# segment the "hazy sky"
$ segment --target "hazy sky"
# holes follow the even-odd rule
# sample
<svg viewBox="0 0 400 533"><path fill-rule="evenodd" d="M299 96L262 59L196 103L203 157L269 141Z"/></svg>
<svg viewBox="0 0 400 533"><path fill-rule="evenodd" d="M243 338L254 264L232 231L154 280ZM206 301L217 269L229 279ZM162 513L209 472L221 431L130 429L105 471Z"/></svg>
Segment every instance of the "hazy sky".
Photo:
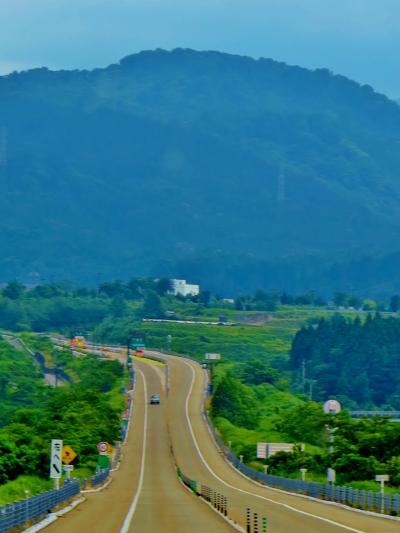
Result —
<svg viewBox="0 0 400 533"><path fill-rule="evenodd" d="M400 97L400 0L0 0L0 73L40 66L55 68L89 68L108 65L127 55L144 49L186 47L202 50L217 50L257 57L263 56L312 68L325 67L355 79L391 96Z"/></svg>

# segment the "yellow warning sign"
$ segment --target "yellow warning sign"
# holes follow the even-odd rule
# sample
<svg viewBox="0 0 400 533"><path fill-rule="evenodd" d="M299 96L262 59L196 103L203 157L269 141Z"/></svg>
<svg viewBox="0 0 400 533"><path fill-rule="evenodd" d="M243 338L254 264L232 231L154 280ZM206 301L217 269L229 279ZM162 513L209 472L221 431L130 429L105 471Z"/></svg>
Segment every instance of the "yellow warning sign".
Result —
<svg viewBox="0 0 400 533"><path fill-rule="evenodd" d="M62 447L62 462L67 465L69 465L77 456L76 452L69 446L67 445Z"/></svg>

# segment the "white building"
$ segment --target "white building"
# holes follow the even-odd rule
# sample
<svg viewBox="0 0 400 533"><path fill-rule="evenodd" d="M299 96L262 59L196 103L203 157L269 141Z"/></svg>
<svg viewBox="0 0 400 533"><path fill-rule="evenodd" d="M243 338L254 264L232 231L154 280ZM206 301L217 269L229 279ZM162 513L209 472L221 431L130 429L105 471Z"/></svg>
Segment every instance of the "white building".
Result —
<svg viewBox="0 0 400 533"><path fill-rule="evenodd" d="M176 296L176 295L180 295L185 297L188 296L197 296L200 292L200 285L188 284L185 280L175 279L171 279L172 289L172 294Z"/></svg>

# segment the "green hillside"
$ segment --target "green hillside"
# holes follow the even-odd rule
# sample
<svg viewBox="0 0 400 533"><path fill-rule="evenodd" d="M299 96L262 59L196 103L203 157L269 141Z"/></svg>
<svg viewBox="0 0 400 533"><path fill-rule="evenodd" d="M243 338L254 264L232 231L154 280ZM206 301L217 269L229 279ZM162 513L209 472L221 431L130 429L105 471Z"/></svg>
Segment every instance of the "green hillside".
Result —
<svg viewBox="0 0 400 533"><path fill-rule="evenodd" d="M50 71L44 68L0 77L0 188L0 281L17 277L32 282L52 277L90 282L113 277L150 274L189 277L225 294L265 286L294 291L314 287L325 291L368 288L380 294L394 289L393 276L399 266L398 244L400 185L397 175L399 165L400 107L371 89L323 69L312 71L265 59L258 60L214 52L198 52L180 49L170 52L159 50L128 56L115 65L91 71Z"/></svg>

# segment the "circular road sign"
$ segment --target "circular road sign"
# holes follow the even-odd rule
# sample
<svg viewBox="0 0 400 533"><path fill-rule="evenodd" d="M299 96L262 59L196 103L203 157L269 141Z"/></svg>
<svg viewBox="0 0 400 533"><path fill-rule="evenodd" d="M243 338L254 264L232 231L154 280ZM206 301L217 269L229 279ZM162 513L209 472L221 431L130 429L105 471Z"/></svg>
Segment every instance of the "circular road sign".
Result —
<svg viewBox="0 0 400 533"><path fill-rule="evenodd" d="M341 411L341 407L340 403L336 400L329 400L324 403L323 409L326 414L337 414Z"/></svg>
<svg viewBox="0 0 400 533"><path fill-rule="evenodd" d="M107 442L99 442L98 446L98 450L100 454L106 454L110 453L111 449L111 447L109 443Z"/></svg>

